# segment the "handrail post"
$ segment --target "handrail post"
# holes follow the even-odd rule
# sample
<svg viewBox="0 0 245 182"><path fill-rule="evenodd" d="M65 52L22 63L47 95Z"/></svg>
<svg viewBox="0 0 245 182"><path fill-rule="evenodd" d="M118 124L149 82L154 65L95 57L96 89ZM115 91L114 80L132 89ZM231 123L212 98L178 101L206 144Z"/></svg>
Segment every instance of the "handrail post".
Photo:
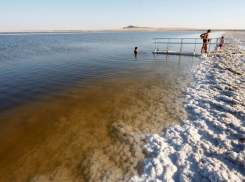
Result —
<svg viewBox="0 0 245 182"><path fill-rule="evenodd" d="M168 51L170 52L171 43L171 39L169 39L169 47Z"/></svg>
<svg viewBox="0 0 245 182"><path fill-rule="evenodd" d="M183 39L181 39L181 45L180 52L182 52L183 46Z"/></svg>
<svg viewBox="0 0 245 182"><path fill-rule="evenodd" d="M196 43L197 39L195 39L195 43L194 52L195 55L196 47Z"/></svg>
<svg viewBox="0 0 245 182"><path fill-rule="evenodd" d="M159 52L160 48L159 50L159 43L160 45L159 40L158 38L157 41L157 49Z"/></svg>
<svg viewBox="0 0 245 182"><path fill-rule="evenodd" d="M157 50L159 50L159 43L157 38Z"/></svg>
<svg viewBox="0 0 245 182"><path fill-rule="evenodd" d="M155 41L155 53L156 51L156 39L154 39Z"/></svg>
<svg viewBox="0 0 245 182"><path fill-rule="evenodd" d="M212 40L211 38L209 43L208 44L209 46L208 51L208 55L210 52L210 48L211 44L210 44Z"/></svg>

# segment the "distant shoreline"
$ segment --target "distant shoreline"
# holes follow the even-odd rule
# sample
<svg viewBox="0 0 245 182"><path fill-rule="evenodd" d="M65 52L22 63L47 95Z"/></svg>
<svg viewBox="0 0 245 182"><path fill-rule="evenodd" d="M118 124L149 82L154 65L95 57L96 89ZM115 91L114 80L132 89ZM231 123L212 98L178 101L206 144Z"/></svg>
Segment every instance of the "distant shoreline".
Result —
<svg viewBox="0 0 245 182"><path fill-rule="evenodd" d="M98 32L105 31L109 32L120 31L204 31L208 30L206 29L185 28L164 28L146 27L140 27L130 28L124 27L126 28L114 29L106 29L88 30L28 30L10 31L0 31L0 33L33 33L37 32L46 33L66 32ZM217 31L245 31L245 29L212 29L210 30Z"/></svg>

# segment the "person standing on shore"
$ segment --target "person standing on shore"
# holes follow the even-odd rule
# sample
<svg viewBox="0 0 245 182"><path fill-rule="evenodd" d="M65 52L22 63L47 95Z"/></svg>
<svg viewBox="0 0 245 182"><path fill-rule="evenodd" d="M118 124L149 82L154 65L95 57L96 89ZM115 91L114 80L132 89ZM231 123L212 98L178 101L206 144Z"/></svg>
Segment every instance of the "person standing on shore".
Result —
<svg viewBox="0 0 245 182"><path fill-rule="evenodd" d="M224 37L223 35L220 41L219 50L219 52L222 52L222 49L225 42Z"/></svg>
<svg viewBox="0 0 245 182"><path fill-rule="evenodd" d="M201 53L207 53L208 45L209 41L210 41L209 37L209 33L211 32L210 28L207 32L208 33L201 34L200 36L203 40L203 45L201 49Z"/></svg>

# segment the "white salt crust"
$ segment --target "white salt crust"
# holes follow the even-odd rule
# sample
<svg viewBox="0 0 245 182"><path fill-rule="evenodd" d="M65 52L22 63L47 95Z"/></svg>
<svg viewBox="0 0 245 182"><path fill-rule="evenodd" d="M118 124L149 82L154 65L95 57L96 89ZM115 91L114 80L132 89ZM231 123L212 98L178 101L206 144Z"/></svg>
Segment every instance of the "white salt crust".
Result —
<svg viewBox="0 0 245 182"><path fill-rule="evenodd" d="M149 135L147 136L149 143L145 146L148 152L152 154L153 157L145 160L144 174L140 177L135 176L130 180L137 182L156 182L163 181L167 182L176 181L186 182L193 181L199 181L203 182L210 181L245 181L245 56L227 55L219 57L202 57L200 62L193 71L194 83L187 91L185 107L194 117L193 121L185 120L182 125L171 126L165 133ZM231 52L245 51L245 32L230 32L225 35L235 39L234 44L226 47L226 51Z"/></svg>

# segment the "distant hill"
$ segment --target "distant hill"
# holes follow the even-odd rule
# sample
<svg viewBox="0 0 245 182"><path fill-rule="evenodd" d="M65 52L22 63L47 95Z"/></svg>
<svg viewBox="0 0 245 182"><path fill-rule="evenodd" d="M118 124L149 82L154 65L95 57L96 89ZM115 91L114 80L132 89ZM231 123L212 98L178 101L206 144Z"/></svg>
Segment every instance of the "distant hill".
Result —
<svg viewBox="0 0 245 182"><path fill-rule="evenodd" d="M15 32L22 33L33 33L31 32L38 33L44 33L61 32L76 32L93 31L207 31L207 29L199 28L193 28L169 27L143 27L131 25L129 25L129 26L121 28L115 29L106 29L88 30L30 30L12 31L0 31L0 33L17 33ZM211 28L212 31L245 31L245 29L213 29Z"/></svg>
<svg viewBox="0 0 245 182"><path fill-rule="evenodd" d="M125 29L126 28L144 28L142 27L130 25L126 27L122 27Z"/></svg>

